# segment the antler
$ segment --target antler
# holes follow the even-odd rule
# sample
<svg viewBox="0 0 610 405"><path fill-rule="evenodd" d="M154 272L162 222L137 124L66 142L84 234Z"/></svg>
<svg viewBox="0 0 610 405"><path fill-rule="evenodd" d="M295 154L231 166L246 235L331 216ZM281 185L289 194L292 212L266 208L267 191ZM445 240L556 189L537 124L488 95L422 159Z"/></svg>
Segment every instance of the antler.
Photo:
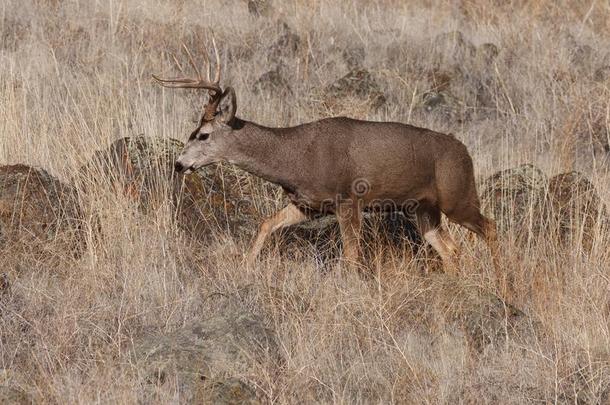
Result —
<svg viewBox="0 0 610 405"><path fill-rule="evenodd" d="M210 97L209 101L204 107L204 120L212 120L215 114L223 92L222 88L220 87L221 67L219 53L214 38L212 40L216 61L214 79L210 80L210 62L207 50L203 46L204 66L207 77L204 78L195 63L192 55L188 48L183 43L183 47L188 57L188 61L198 77L194 78L183 77L170 79L163 79L153 74L153 78L164 87L171 88L182 88L207 89ZM178 64L179 69L182 71L182 67Z"/></svg>

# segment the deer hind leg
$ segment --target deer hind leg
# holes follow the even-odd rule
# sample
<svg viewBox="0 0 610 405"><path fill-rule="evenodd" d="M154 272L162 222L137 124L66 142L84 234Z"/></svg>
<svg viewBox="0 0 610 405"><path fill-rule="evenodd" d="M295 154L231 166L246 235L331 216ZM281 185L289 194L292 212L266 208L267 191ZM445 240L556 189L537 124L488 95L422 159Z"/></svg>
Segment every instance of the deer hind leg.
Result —
<svg viewBox="0 0 610 405"><path fill-rule="evenodd" d="M457 259L458 249L454 241L447 230L441 224L441 211L436 207L428 207L422 206L416 210L416 218L419 231L424 238L435 250L441 257L445 271L453 274L457 273Z"/></svg>
<svg viewBox="0 0 610 405"><path fill-rule="evenodd" d="M362 214L357 203L346 203L341 205L340 205L336 213L340 228L341 237L343 245L343 258L350 264L358 264L360 253L360 246L361 220Z"/></svg>
<svg viewBox="0 0 610 405"><path fill-rule="evenodd" d="M272 233L282 228L300 223L308 219L307 215L300 210L295 204L289 204L278 212L264 221L261 226L258 234L249 251L247 258L247 262L249 265L253 265L263 247L265 241Z"/></svg>

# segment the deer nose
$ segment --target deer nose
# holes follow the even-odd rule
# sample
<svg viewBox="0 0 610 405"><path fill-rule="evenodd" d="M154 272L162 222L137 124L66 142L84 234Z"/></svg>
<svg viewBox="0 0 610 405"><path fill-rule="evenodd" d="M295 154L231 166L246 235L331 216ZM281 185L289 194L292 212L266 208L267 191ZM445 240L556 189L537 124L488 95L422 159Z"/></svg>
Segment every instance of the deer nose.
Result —
<svg viewBox="0 0 610 405"><path fill-rule="evenodd" d="M184 170L184 166L178 161L176 161L174 165L174 168L176 172L180 173Z"/></svg>

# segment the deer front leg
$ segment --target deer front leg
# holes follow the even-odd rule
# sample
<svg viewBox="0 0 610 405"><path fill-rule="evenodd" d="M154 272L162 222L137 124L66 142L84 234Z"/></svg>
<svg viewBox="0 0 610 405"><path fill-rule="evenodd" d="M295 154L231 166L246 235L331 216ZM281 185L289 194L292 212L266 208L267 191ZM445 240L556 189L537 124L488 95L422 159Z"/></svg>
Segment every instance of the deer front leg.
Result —
<svg viewBox="0 0 610 405"><path fill-rule="evenodd" d="M272 216L266 219L261 226L258 234L248 253L247 260L247 265L253 265L256 259L263 247L264 243L269 236L278 229L303 222L308 218L295 204L290 204Z"/></svg>
<svg viewBox="0 0 610 405"><path fill-rule="evenodd" d="M340 206L339 207L336 214L339 223L341 236L343 244L343 258L350 264L355 264L359 263L360 245L361 219L361 212L357 203L347 203Z"/></svg>

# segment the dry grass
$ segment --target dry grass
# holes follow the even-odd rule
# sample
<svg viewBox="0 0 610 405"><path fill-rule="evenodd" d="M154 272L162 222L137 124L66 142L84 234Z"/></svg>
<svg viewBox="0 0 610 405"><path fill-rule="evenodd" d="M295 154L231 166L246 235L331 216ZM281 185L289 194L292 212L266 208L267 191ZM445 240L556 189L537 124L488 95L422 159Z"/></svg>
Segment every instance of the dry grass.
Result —
<svg viewBox="0 0 610 405"><path fill-rule="evenodd" d="M387 0L344 2L277 1L269 17L251 17L244 0L203 1L75 1L6 0L0 6L0 162L38 165L68 182L93 153L120 137L138 135L186 138L203 100L191 93L166 91L152 84L150 73L175 74L171 53L178 53L182 42L193 47L213 29L226 67L225 80L237 89L240 117L271 126L296 124L324 116L317 98L320 90L348 72L341 51L357 46L365 49L364 66L374 74L388 101L378 112L366 112L358 104L344 113L376 120L394 120L454 133L469 146L480 178L525 161L539 165L548 175L575 168L588 174L605 202L610 198L608 154L598 144L609 141L610 94L607 82L595 81L595 70L610 63L610 7L607 2L562 1L460 2L441 0L402 2ZM467 338L450 327L455 292L441 276L421 277L422 260L374 260L370 267L377 276L367 279L335 265L322 269L313 257L294 262L269 251L254 270L240 264L249 239L219 230L217 241L204 247L179 233L166 206L145 216L123 197L101 188L82 196L88 212L101 218L104 234L99 238L91 233L86 253L77 260L66 254L61 263L0 257L0 266L13 275L11 290L0 296L0 366L5 384L18 384L36 402L135 402L142 398L147 384L128 359L129 343L147 331L173 331L188 321L223 311L215 298L219 292L261 316L277 334L283 362L263 364L243 376L268 402L375 403L608 403L610 399L610 241L603 228L597 229L590 253L575 243L565 246L550 237L516 245L511 228L502 238L502 262L516 280L514 304L528 315L527 340L512 338L473 352ZM435 35L459 29L475 45L495 43L500 53L493 64L471 59L449 89L471 116L465 119L439 113L427 113L418 106L422 95L436 86L429 73L436 68L452 72L452 49L443 49L440 67L430 51ZM295 53L281 55L281 70L292 87L292 96L251 92L253 82L279 62L267 51L283 32L278 20L286 21L302 39ZM462 231L451 228L463 249L461 284L495 292L495 282L485 248ZM176 387L169 384L156 391L156 402L181 402ZM485 90L486 104L479 101L481 88Z"/></svg>

